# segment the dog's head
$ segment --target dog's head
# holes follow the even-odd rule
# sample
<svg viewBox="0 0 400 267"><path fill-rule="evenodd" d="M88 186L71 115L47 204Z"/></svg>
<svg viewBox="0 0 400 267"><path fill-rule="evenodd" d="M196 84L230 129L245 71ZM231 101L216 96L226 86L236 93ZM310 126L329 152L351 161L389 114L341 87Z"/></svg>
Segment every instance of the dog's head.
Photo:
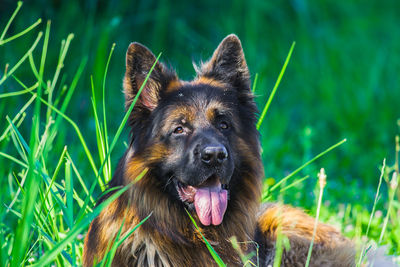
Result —
<svg viewBox="0 0 400 267"><path fill-rule="evenodd" d="M140 156L153 174L153 179L158 179L158 184L171 198L194 211L203 225L220 225L230 200L235 198L235 191L240 190L241 181L247 173L255 172L255 165L259 166L259 151L258 134L255 126L257 109L250 88L249 73L240 41L235 35L229 35L220 44L209 61L196 68L197 74L196 78L189 82L179 80L175 72L156 60L155 56L143 45L136 43L130 45L127 52L124 86L127 109L142 89L130 117L132 136L131 148L134 156ZM154 69L148 77L148 73L154 64Z"/></svg>

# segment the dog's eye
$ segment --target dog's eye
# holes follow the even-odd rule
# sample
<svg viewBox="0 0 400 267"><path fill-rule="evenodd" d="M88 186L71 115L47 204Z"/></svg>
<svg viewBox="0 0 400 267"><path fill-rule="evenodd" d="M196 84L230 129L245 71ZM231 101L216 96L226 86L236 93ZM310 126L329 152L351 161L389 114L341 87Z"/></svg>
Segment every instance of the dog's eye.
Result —
<svg viewBox="0 0 400 267"><path fill-rule="evenodd" d="M219 123L219 127L224 130L228 129L229 127L228 123L224 121L223 121Z"/></svg>
<svg viewBox="0 0 400 267"><path fill-rule="evenodd" d="M184 130L182 126L178 126L180 127L176 127L174 131L174 134L180 134L184 133Z"/></svg>

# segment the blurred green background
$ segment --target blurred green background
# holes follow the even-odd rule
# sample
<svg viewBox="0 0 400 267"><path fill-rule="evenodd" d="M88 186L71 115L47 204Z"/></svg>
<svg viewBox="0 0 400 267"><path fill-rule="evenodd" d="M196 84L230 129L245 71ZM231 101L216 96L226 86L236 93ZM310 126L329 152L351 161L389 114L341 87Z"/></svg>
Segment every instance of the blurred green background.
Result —
<svg viewBox="0 0 400 267"><path fill-rule="evenodd" d="M235 33L241 38L252 77L259 75L256 91L259 108L263 107L274 85L292 42L296 41L295 50L261 130L266 177L278 180L331 145L345 138L349 141L304 170L302 174L310 174L311 178L284 197L286 201L309 207L313 206L313 190L319 168L324 167L328 175L328 182L324 200L339 203L355 203L371 206L379 177L379 167L385 156L390 166L395 160L395 135L399 133L400 103L400 2L395 0L365 1L304 1L300 0L284 1L165 1L117 1L38 0L26 2L9 31L10 35L20 31L40 18L44 19L39 27L44 31L47 20L51 20L50 44L46 64L49 76L56 65L61 42L70 32L75 35L67 56L61 79L69 83L83 58L88 57L88 64L66 114L77 122L92 150L96 150L95 129L91 102L90 75L93 75L97 95L101 96L103 74L111 46L117 43L107 77L106 89L110 136L114 134L123 116L122 78L124 73L125 53L130 42L137 41L146 45L156 54L163 52L162 60L175 68L182 79L194 78L192 63L207 59L222 39L229 33ZM59 151L66 145L88 181L94 178L78 139L67 124L64 131L60 131L53 147ZM0 77L7 63L14 64L24 54L36 37L33 32L0 49ZM0 132L7 126L5 115L14 116L31 95L7 98L7 105L0 105ZM0 0L0 27L4 26L16 6L16 1ZM27 62L16 73L17 77L35 81ZM21 90L15 82L9 81L0 88L0 93ZM112 155L113 166L123 153L124 145L122 141ZM19 129L29 134L30 118ZM9 161L2 161L3 174L8 173ZM0 149L15 154L11 146L4 147L0 142ZM15 106L15 110L9 110L9 106Z"/></svg>

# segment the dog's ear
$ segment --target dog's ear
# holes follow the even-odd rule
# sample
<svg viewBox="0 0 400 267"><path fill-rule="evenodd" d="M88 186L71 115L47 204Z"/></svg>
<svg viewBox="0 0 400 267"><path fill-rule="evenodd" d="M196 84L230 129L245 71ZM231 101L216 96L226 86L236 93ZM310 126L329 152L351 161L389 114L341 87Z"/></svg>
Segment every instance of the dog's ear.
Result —
<svg viewBox="0 0 400 267"><path fill-rule="evenodd" d="M210 60L204 63L197 70L198 77L203 77L212 78L232 85L235 87L245 89L250 89L250 83L249 72L242 47L240 40L235 34L230 34L222 40L222 41L214 52Z"/></svg>
<svg viewBox="0 0 400 267"><path fill-rule="evenodd" d="M146 78L151 68L157 59L150 50L141 44L134 42L136 43L131 43L127 51L126 58L126 71L123 84L125 96L125 105L127 109L131 104ZM161 62L157 62L144 87L137 102L136 102L135 107L151 111L157 107L160 97L161 92L168 87L169 83L177 80L176 73L166 68Z"/></svg>

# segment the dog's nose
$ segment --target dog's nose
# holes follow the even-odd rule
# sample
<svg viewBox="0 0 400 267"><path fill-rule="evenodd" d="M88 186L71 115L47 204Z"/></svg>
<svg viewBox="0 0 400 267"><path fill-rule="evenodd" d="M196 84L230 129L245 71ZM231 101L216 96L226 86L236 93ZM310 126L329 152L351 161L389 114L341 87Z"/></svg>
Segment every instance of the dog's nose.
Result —
<svg viewBox="0 0 400 267"><path fill-rule="evenodd" d="M225 147L221 145L217 146L206 146L201 152L201 158L202 162L208 165L212 165L221 164L228 158L228 153Z"/></svg>

